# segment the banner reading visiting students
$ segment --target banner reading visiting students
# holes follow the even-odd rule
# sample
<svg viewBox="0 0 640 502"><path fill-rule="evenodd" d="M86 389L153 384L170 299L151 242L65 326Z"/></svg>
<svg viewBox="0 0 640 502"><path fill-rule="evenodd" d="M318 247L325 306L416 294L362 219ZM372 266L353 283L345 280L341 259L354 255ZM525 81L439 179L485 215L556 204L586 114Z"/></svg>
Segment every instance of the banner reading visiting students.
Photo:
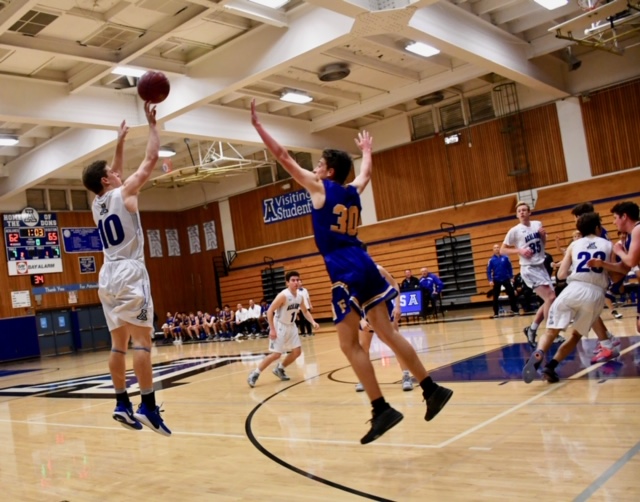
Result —
<svg viewBox="0 0 640 502"><path fill-rule="evenodd" d="M269 224L286 220L303 216L311 213L312 207L311 199L309 193L305 190L298 191L289 193L263 200L263 219L264 223Z"/></svg>

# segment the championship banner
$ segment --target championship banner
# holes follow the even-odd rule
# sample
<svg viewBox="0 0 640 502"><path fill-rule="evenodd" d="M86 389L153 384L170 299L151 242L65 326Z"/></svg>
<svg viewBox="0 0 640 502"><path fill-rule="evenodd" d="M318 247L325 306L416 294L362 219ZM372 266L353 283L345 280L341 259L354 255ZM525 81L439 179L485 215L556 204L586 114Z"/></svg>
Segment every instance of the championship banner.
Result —
<svg viewBox="0 0 640 502"><path fill-rule="evenodd" d="M311 213L312 209L311 197L305 189L285 194L275 197L263 200L263 220L265 224L269 224L286 220L303 216Z"/></svg>
<svg viewBox="0 0 640 502"><path fill-rule="evenodd" d="M3 223L7 256L8 272L11 276L62 272L63 270L60 248L58 225L56 213L39 213L36 209L28 207L19 213L11 214L3 214Z"/></svg>

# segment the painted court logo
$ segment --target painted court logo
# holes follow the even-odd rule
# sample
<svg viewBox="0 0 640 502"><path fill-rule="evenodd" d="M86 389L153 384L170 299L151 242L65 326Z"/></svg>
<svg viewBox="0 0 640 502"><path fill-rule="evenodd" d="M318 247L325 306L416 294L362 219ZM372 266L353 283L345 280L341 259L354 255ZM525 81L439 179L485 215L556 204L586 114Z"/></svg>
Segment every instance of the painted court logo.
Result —
<svg viewBox="0 0 640 502"><path fill-rule="evenodd" d="M47 383L25 384L0 389L0 396L35 396L59 398L78 398L113 399L114 390L109 373L104 373L97 375L67 379ZM263 358L267 354L259 353L260 354L235 355L220 357L202 357L184 358L173 361L158 363L153 366L153 376L154 382L164 389L185 385L183 380L199 373L216 369L232 363L244 361L252 361ZM133 370L129 370L126 375L128 391L131 396L139 393L140 389Z"/></svg>

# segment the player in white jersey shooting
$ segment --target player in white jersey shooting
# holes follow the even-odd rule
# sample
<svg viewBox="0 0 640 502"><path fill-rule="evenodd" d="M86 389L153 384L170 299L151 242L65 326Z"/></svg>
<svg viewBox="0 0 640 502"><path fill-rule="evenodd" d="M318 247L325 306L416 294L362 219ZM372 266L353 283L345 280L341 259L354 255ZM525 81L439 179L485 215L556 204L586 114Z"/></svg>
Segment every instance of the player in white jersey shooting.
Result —
<svg viewBox="0 0 640 502"><path fill-rule="evenodd" d="M103 246L104 263L100 271L98 293L102 304L112 341L109 368L116 395L116 406L112 417L126 428L141 430L143 424L162 435L169 436L171 432L164 423L155 400L151 361L151 334L153 327L153 304L150 292L150 283L144 260L144 241L138 209L138 195L141 188L148 180L158 159L159 137L156 126L155 108L147 101L144 108L149 128L149 135L144 159L135 173L122 182L124 142L128 131L126 123L122 122L119 130L115 155L110 166L103 160L94 162L83 170L83 185L97 195L92 204L93 217L98 228ZM126 354L130 337L133 341L134 357L134 371L139 384L142 401L134 414L127 390L126 381Z"/></svg>
<svg viewBox="0 0 640 502"><path fill-rule="evenodd" d="M295 271L290 271L285 276L287 288L278 294L267 311L267 317L269 325L269 350L271 354L262 360L257 368L251 372L247 380L250 387L254 387L261 373L273 362L279 359L285 351L289 351L283 362L279 363L273 370L274 375L284 381L291 380L285 372L285 368L301 355L301 344L296 323L297 314L299 310L316 330L319 327L308 310L298 288L300 275Z"/></svg>
<svg viewBox="0 0 640 502"><path fill-rule="evenodd" d="M535 377L538 369L544 359L545 352L549 349L560 330L566 330L573 319L573 330L570 337L559 347L553 359L549 361L543 370L543 378L551 384L560 381L556 371L557 365L573 351L583 335L587 334L600 315L604 306L604 296L609 284L609 275L603 267L589 268L588 261L594 258L607 262L611 262L612 248L611 242L598 236L602 230L599 214L591 212L578 217L576 225L583 237L571 243L565 254L557 274L559 279L566 278L568 284L552 305L547 320L547 328L545 334L541 336L536 349L526 363L523 372L524 383L531 383Z"/></svg>
<svg viewBox="0 0 640 502"><path fill-rule="evenodd" d="M520 273L523 280L544 302L537 312L531 325L523 330L531 346L535 346L536 331L542 320L548 317L548 312L555 298L555 294L552 281L544 266L546 237L546 231L540 221L531 220L531 211L529 205L525 202L518 202L516 206L516 214L520 223L510 229L505 238L500 251L501 255L519 255Z"/></svg>

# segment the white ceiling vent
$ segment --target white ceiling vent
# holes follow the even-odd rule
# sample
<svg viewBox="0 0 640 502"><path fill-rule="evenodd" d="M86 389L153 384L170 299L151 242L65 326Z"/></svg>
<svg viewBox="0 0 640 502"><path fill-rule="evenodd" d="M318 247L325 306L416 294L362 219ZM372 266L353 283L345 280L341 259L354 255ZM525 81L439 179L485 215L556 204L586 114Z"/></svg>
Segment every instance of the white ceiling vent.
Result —
<svg viewBox="0 0 640 502"><path fill-rule="evenodd" d="M9 28L9 31L20 33L24 35L33 36L37 35L41 31L55 21L59 16L59 15L47 12L36 10L30 10L25 14L15 23Z"/></svg>

